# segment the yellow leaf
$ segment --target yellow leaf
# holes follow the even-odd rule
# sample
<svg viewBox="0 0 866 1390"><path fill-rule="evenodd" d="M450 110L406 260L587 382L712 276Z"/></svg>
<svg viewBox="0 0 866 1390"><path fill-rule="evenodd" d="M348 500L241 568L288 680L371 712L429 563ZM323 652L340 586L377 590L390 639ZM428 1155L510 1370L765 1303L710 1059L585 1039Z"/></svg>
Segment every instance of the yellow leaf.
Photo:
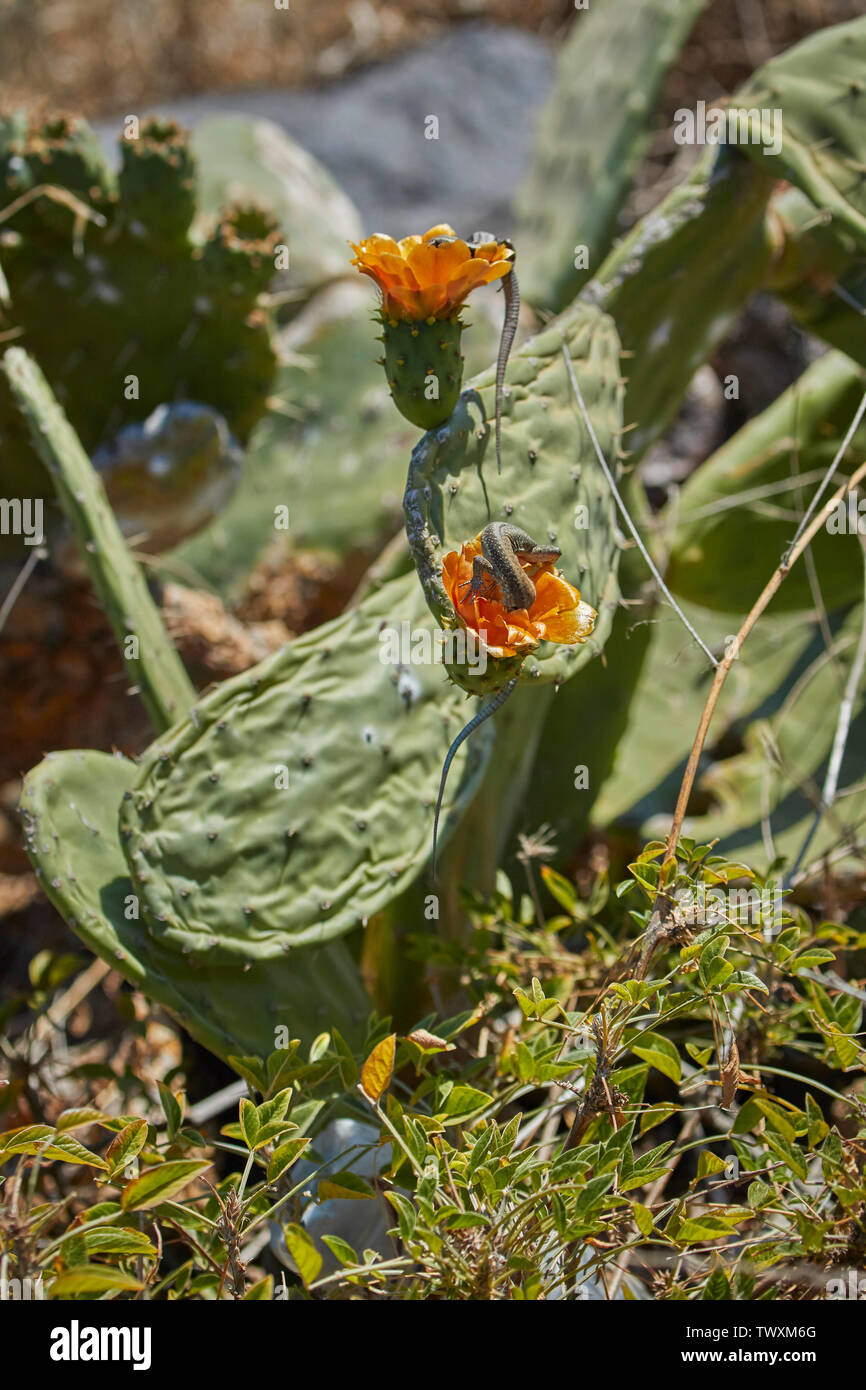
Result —
<svg viewBox="0 0 866 1390"><path fill-rule="evenodd" d="M389 1086L393 1070L396 1048L396 1034L391 1034L375 1047L363 1065L361 1076L361 1088L369 1099L377 1103Z"/></svg>
<svg viewBox="0 0 866 1390"><path fill-rule="evenodd" d="M632 1204L636 1224L640 1232L644 1237L648 1237L652 1232L654 1224L654 1218L652 1212L645 1206L639 1202L635 1201Z"/></svg>

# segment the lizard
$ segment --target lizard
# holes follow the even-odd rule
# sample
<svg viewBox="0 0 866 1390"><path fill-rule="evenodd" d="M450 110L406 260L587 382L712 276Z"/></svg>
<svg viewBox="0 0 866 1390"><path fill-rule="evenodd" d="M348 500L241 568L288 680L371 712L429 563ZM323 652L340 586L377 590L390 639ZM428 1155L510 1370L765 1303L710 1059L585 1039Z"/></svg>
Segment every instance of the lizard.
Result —
<svg viewBox="0 0 866 1390"><path fill-rule="evenodd" d="M472 579L466 582L469 598L494 597L491 589L498 588L504 608L509 612L530 607L535 597L535 583L521 562L537 565L558 560L562 551L554 546L539 545L522 529L506 522L492 522L483 529L480 536L482 554L474 558ZM503 705L518 683L515 676L488 700L456 736L445 757L434 816L432 863L433 879L437 879L437 856L438 826L448 773L455 754L469 735Z"/></svg>
<svg viewBox="0 0 866 1390"><path fill-rule="evenodd" d="M466 241L472 257L480 246L493 242L506 246L510 253L511 269L501 282L505 301L505 310L497 357L495 391L495 430L497 465L497 472L501 475L501 438L502 404L506 369L518 322L520 307L519 287L515 267L516 252L510 240L500 239L488 232L476 231ZM456 238L443 235L431 239L431 245L437 246L453 242Z"/></svg>

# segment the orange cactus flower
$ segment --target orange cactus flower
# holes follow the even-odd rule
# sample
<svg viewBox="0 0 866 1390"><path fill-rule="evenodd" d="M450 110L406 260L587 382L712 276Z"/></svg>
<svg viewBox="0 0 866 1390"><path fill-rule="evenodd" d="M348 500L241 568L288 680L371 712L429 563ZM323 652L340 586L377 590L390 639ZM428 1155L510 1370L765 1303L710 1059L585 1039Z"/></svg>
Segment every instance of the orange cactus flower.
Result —
<svg viewBox="0 0 866 1390"><path fill-rule="evenodd" d="M592 607L581 599L580 592L558 573L551 562L535 563L520 561L535 584L535 597L529 609L506 610L499 594L488 597L471 595L470 585L475 557L482 554L480 536L462 545L461 553L451 552L444 557L442 576L445 589L462 625L476 634L490 656L496 659L526 654L545 641L569 645L585 642L593 632L598 614Z"/></svg>
<svg viewBox="0 0 866 1390"><path fill-rule="evenodd" d="M387 320L416 322L450 318L459 310L468 295L476 288L505 276L512 269L513 255L511 248L494 240L471 246L457 236L449 225L440 224L419 235L408 236L398 242L385 234L374 234L357 244L349 243L357 254L351 263L376 283L382 294L382 313ZM431 244L438 238L449 238L440 245Z"/></svg>

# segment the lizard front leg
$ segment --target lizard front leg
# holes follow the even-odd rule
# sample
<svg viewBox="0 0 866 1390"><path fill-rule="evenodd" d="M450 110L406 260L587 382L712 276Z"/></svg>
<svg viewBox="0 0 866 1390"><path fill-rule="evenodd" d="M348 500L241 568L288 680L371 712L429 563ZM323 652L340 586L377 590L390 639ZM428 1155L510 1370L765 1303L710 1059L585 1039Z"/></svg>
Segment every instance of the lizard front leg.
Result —
<svg viewBox="0 0 866 1390"><path fill-rule="evenodd" d="M461 587L468 590L466 597L470 600L478 598L490 599L494 598L499 587L494 566L483 556L476 556L473 561L473 572L471 580L465 582Z"/></svg>

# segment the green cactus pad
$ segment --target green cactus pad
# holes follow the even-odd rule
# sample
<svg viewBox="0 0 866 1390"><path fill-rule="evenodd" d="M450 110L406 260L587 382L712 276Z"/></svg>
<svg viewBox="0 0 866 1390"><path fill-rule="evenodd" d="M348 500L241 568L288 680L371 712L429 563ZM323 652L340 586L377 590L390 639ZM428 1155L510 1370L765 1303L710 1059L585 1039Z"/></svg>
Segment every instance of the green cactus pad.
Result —
<svg viewBox="0 0 866 1390"><path fill-rule="evenodd" d="M841 353L833 352L819 359L761 415L747 423L690 477L679 494L679 521L671 548L667 579L674 592L691 602L720 611L747 612L765 586L772 568L788 547L807 500L836 453L866 388L866 372ZM840 510L841 530L821 530L810 545L820 579L822 600L830 612L858 600L863 591L863 566L856 521L851 528L847 501ZM812 610L816 601L806 566L795 566L773 601L773 613ZM863 457L866 446L866 425L861 424L840 464L837 478L825 499ZM791 466L795 457L798 472L814 480L798 488Z"/></svg>
<svg viewBox="0 0 866 1390"><path fill-rule="evenodd" d="M316 294L302 312L279 332L278 343L285 360L275 376L272 395L281 405L270 411L254 433L237 493L212 526L184 545L179 557L210 584L227 594L244 584L258 556L276 539L295 552L306 549L341 555L357 552L370 556L399 525L406 459L418 433L394 410L383 375L371 349L368 288L365 284L344 280ZM287 507L288 529L275 532L275 504Z"/></svg>
<svg viewBox="0 0 866 1390"><path fill-rule="evenodd" d="M145 122L137 138L120 140L121 164L118 176L119 207L128 235L164 250L184 247L195 212L195 164L188 147L186 134L173 122Z"/></svg>
<svg viewBox="0 0 866 1390"><path fill-rule="evenodd" d="M744 111L781 112L778 128L781 149L775 151L755 139L754 120L751 140L739 147L769 172L798 186L818 208L830 214L837 234L848 233L862 249L866 249L866 184L863 162L866 139L866 17L818 31L761 67L731 99L731 106Z"/></svg>
<svg viewBox="0 0 866 1390"><path fill-rule="evenodd" d="M612 250L597 274L582 290L579 301L598 307L613 317L622 345L626 377L625 420L629 458L634 463L663 432L682 402L693 376L729 332L751 294L764 286L776 249L766 210L775 185L773 178L735 151L709 149L685 182L677 187Z"/></svg>
<svg viewBox="0 0 866 1390"><path fill-rule="evenodd" d="M463 361L460 342L463 326L459 314L450 319L421 322L397 321L382 318L385 351L384 366L394 403L403 415L420 428L428 430L445 423L456 406L462 385Z"/></svg>
<svg viewBox="0 0 866 1390"><path fill-rule="evenodd" d="M279 272L276 282L280 294L287 293L292 308L307 300L315 290L346 273L346 242L358 241L363 233L359 211L329 173L308 151L297 144L274 122L246 116L222 115L200 121L190 133L190 146L197 160L199 197L204 214L212 217L228 204L240 202L262 205L271 210L280 227L282 239L288 251L288 266Z"/></svg>
<svg viewBox="0 0 866 1390"><path fill-rule="evenodd" d="M852 249L850 237L836 235L833 222L828 222L801 189L786 185L772 200L770 214L783 235L782 249L773 266L770 286L801 326L866 366L866 335L863 328L863 308L866 304L866 252L862 248Z"/></svg>
<svg viewBox="0 0 866 1390"><path fill-rule="evenodd" d="M321 943L366 920L413 879L429 851L432 817L442 759L457 726L462 700L439 664L415 662L408 647L396 664L383 638L432 643L433 628L412 573L388 584L354 610L294 642L263 663L204 696L188 719L145 752L136 784L120 812L123 842L143 908L143 922L153 938L196 959L275 959L298 945ZM475 789L470 777L463 795Z"/></svg>
<svg viewBox="0 0 866 1390"><path fill-rule="evenodd" d="M619 365L619 341L611 319L580 305L526 344L510 363L504 420L502 475L497 474L491 423L494 412L493 370L483 374L463 396L448 424L424 436L413 453L404 501L409 542L429 607L444 627L454 627L457 619L441 581L442 558L476 536L490 521L508 521L525 529L538 543L552 542L563 551L557 567L604 616L597 635L584 648L544 644L528 658L491 661L483 676L467 667L449 667L454 680L475 695L501 687L517 673L522 681L566 680L603 642L615 594L616 546L612 495L574 401L562 350L565 343L603 453L615 473L618 467L623 387Z"/></svg>
<svg viewBox="0 0 866 1390"><path fill-rule="evenodd" d="M596 270L615 233L620 206L637 171L652 134L654 109L663 83L706 0L606 0L577 19L560 53L555 86L538 122L535 155L528 178L518 192L516 245L520 248L522 294L529 303L560 310ZM577 253L586 248L588 266Z"/></svg>
<svg viewBox="0 0 866 1390"><path fill-rule="evenodd" d="M103 604L129 672L157 730L165 729L187 713L194 700L194 689L164 627L141 570L127 548L102 485L78 439L35 362L20 347L12 347L3 355L3 375L33 437L34 445L51 476L60 503L71 526L95 590Z"/></svg>
<svg viewBox="0 0 866 1390"><path fill-rule="evenodd" d="M21 801L29 854L48 897L78 936L115 970L175 1014L193 1037L226 1060L237 1055L267 1056L275 1050L274 1029L283 1026L307 1043L335 1021L347 1038L362 1036L369 1005L358 971L344 942L300 950L266 964L253 961L244 969L209 963L205 971L190 957L160 948L136 918L136 899L118 834L118 807L137 777L137 766L125 758L92 752L52 753L26 777Z"/></svg>

